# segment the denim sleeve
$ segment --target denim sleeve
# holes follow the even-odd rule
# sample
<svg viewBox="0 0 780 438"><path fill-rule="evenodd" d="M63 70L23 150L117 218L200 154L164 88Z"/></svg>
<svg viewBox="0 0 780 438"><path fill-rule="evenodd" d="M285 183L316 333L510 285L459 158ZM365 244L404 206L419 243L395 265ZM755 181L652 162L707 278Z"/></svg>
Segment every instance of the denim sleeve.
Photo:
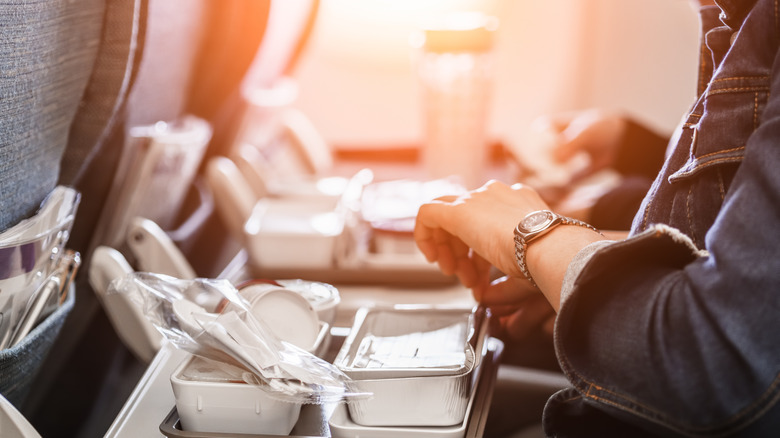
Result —
<svg viewBox="0 0 780 438"><path fill-rule="evenodd" d="M688 239L669 227L657 226L628 240L607 246L594 253L575 279L571 292L563 303L556 323L555 346L562 368L581 395L596 406L636 421L691 436L721 436L739 431L752 424L770 421L776 433L780 424L778 401L780 394L780 229L780 77L776 60L770 99L758 127L748 140L745 155L715 221L706 236L704 252L696 249Z"/></svg>
<svg viewBox="0 0 780 438"><path fill-rule="evenodd" d="M569 264L562 283L560 295L561 306L571 294L573 290L576 279L582 271L587 263L595 254L599 250L614 243L614 241L606 240L592 243L578 252Z"/></svg>

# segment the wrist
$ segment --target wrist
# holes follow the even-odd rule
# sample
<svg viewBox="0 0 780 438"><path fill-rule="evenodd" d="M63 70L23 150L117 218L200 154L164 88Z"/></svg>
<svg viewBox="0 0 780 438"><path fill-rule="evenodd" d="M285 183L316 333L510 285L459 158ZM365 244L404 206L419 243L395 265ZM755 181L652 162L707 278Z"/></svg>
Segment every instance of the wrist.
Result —
<svg viewBox="0 0 780 438"><path fill-rule="evenodd" d="M535 286L543 290L554 288L560 270L561 281L570 260L581 248L595 241L603 239L602 235L592 226L579 220L559 215L548 210L539 210L530 213L521 219L514 230L515 260L519 272Z"/></svg>
<svg viewBox="0 0 780 438"><path fill-rule="evenodd" d="M537 285L557 312L560 305L560 292L566 272L571 262L582 249L595 242L607 239L597 232L583 227L575 226L560 226L529 246L526 256L529 271L536 281Z"/></svg>

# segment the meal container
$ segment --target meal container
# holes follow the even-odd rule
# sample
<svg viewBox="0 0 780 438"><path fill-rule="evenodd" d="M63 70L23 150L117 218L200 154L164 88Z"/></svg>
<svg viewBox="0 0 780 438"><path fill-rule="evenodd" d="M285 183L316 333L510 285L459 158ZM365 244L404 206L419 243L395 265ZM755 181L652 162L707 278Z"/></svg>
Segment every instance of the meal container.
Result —
<svg viewBox="0 0 780 438"><path fill-rule="evenodd" d="M395 438L399 437L410 438L471 438L483 436L484 424L489 412L498 367L503 349L503 343L495 338L487 338L485 342L485 355L480 364L480 376L472 388L469 400L463 420L456 425L435 427L425 426L389 426L375 427L356 424L350 417L347 406L343 404L336 406L328 422L331 436L335 438Z"/></svg>
<svg viewBox="0 0 780 438"><path fill-rule="evenodd" d="M260 388L241 381L241 369L235 368L217 369L207 361L198 357L192 357L183 362L171 376L171 382L182 426L185 430L215 433L234 433L288 435L297 421L300 413L301 405L275 399Z"/></svg>
<svg viewBox="0 0 780 438"><path fill-rule="evenodd" d="M245 383L242 378L243 370L225 364L215 367L212 362L196 357L184 361L170 377L182 426L187 430L201 432L288 435L298 419L301 405L276 399L258 387ZM319 320L310 303L299 293L276 286L258 284L240 290L252 306L250 310L257 318L263 320L271 331L279 338L316 355L322 355L326 351L330 337L330 327L328 323Z"/></svg>
<svg viewBox="0 0 780 438"><path fill-rule="evenodd" d="M304 268L331 268L333 264L338 239L344 232L345 225L343 216L335 210L287 200L265 199L258 201L244 227L247 249L252 264L263 269Z"/></svg>
<svg viewBox="0 0 780 438"><path fill-rule="evenodd" d="M346 405L341 404L336 407L328 422L332 438L357 438L361 437L384 438L395 438L399 437L410 438L461 438L465 436L468 423L468 416L474 408L474 403L478 389L476 385L472 388L463 418L456 424L445 426L369 426L359 424L353 420Z"/></svg>
<svg viewBox="0 0 780 438"><path fill-rule="evenodd" d="M327 177L312 180L296 178L292 180L275 181L271 180L268 181L268 187L270 195L276 198L304 203L313 204L327 208L335 209L347 187L349 180L343 177Z"/></svg>
<svg viewBox="0 0 780 438"><path fill-rule="evenodd" d="M371 248L372 252L383 254L395 254L410 255L419 253L413 234L415 222L415 218L398 219L381 221L375 221L370 223L371 237Z"/></svg>
<svg viewBox="0 0 780 438"><path fill-rule="evenodd" d="M478 376L480 362L485 353L486 315L480 311L475 313L470 309L431 307L394 307L390 308L363 308L358 310L352 329L333 364L353 379L356 390L374 393L372 398L354 401L348 404L350 418L357 424L364 426L450 426L462 423L473 386Z"/></svg>

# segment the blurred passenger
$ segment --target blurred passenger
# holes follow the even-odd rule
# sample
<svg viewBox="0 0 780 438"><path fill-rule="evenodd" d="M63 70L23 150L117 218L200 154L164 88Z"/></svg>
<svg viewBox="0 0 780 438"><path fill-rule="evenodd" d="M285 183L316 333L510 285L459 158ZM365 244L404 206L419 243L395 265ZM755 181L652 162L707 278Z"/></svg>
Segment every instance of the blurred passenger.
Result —
<svg viewBox="0 0 780 438"><path fill-rule="evenodd" d="M600 229L613 230L629 230L634 216L664 162L668 138L641 124L626 114L593 109L579 112L567 113L541 117L534 125L554 134L553 157L556 161L564 163L572 159L579 153L586 153L589 157L589 165L570 178L575 183L606 169L618 173L619 183L596 198L581 215L587 216L580 218ZM546 201L553 203L556 197L565 196L572 187L563 186L540 192Z"/></svg>

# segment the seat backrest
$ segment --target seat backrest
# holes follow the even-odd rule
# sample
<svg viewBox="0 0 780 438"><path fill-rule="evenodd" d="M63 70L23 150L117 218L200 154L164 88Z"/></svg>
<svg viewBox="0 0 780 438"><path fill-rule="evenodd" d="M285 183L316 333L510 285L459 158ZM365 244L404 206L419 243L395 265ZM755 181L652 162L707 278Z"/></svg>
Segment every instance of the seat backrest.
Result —
<svg viewBox="0 0 780 438"><path fill-rule="evenodd" d="M87 0L76 2L65 2L57 0L45 0L33 2L5 2L0 8L0 114L0 232L35 213L44 198L57 184L61 159L68 140L68 133L91 75L100 48L102 23L106 5L104 0Z"/></svg>
<svg viewBox="0 0 780 438"><path fill-rule="evenodd" d="M84 266L89 266L89 250L100 244L93 241L93 233L101 217L124 144L127 128L192 114L213 123L215 135L206 157L219 153L229 135L224 135L240 106L240 83L254 58L264 34L272 0L79 0L35 0L0 5L0 114L0 231L33 213L56 183L73 186L83 195L68 247L82 252ZM115 359L117 340L87 284L87 275L78 276L74 305L55 344L36 361L42 367L21 410L43 436L76 436L91 411L111 410L105 406L96 406L107 371L105 367ZM302 4L317 4L317 0L297 0Z"/></svg>
<svg viewBox="0 0 780 438"><path fill-rule="evenodd" d="M47 0L0 6L0 132L0 229L33 213L45 195L58 183L75 187L83 195L68 246L83 253L83 266L88 266L94 231L101 216L124 144L126 130L131 126L175 119L192 112L193 92L215 109L224 104L229 88L237 88L239 80L225 77L224 91L203 86L204 65L213 70L229 68L245 72L260 43L271 0L218 0L84 0L79 1ZM40 356L36 364L41 366L28 397L17 406L43 436L76 436L91 412L109 408L96 405L111 359L121 347L104 315L87 283L87 274L77 277L75 304L54 345ZM223 27L226 12L244 32L241 45L225 43L223 65L209 65L209 39ZM73 383L79 388L74 395Z"/></svg>
<svg viewBox="0 0 780 438"><path fill-rule="evenodd" d="M77 2L67 2L59 0L45 0L33 2L4 2L0 8L0 127L0 230L4 230L35 213L44 199L55 187L59 178L60 161L66 147L69 129L79 109L79 103L88 85L101 43L102 23L106 6L104 0L88 0ZM52 344L73 304L72 301L42 323L16 347L0 351L0 390L6 399L18 406L24 401L44 357Z"/></svg>

